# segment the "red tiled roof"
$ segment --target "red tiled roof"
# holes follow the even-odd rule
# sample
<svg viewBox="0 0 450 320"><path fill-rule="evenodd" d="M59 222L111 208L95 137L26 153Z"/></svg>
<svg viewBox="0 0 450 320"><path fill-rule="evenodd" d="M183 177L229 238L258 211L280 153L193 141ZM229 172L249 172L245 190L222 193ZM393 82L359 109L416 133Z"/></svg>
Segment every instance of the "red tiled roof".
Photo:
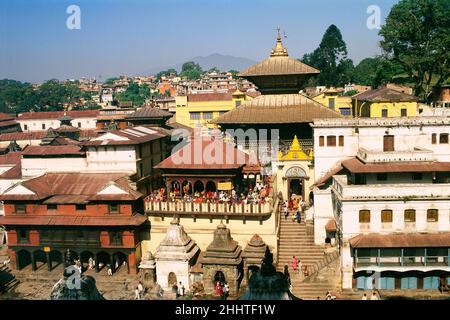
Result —
<svg viewBox="0 0 450 320"><path fill-rule="evenodd" d="M81 216L33 216L25 215L21 216L17 215L0 216L0 225L30 225L53 226L79 225L84 226L138 226L146 222L147 218L146 216L139 214L131 216L125 216L117 215L109 217L110 216L95 217Z"/></svg>
<svg viewBox="0 0 450 320"><path fill-rule="evenodd" d="M0 195L0 200L33 200L46 199L51 197L64 195L67 196L85 196L90 200L137 200L143 195L133 189L127 184L128 173L47 173L41 176L22 182L21 185L35 193L29 195L8 193L8 191L14 188L15 186L10 187L3 195ZM127 193L118 193L111 197L111 194L99 194L97 193L109 186L114 184Z"/></svg>
<svg viewBox="0 0 450 320"><path fill-rule="evenodd" d="M249 155L239 150L233 145L218 139L214 140L207 138L194 138L188 144L177 151L154 167L160 169L236 169L244 166L251 163Z"/></svg>
<svg viewBox="0 0 450 320"><path fill-rule="evenodd" d="M1 179L14 179L21 178L21 158L22 152L11 152L4 155L0 155L0 165L14 165L12 168L6 171L1 175L0 176Z"/></svg>
<svg viewBox="0 0 450 320"><path fill-rule="evenodd" d="M47 131L43 130L41 131L24 132L20 132L6 133L0 134L0 141L11 141L16 140L14 141L36 140L42 140L46 135ZM80 133L80 137L83 138L90 138L97 137L98 133L93 129L88 129L86 130L81 130Z"/></svg>
<svg viewBox="0 0 450 320"><path fill-rule="evenodd" d="M16 118L5 113L0 113L0 121L5 120L15 119Z"/></svg>
<svg viewBox="0 0 450 320"><path fill-rule="evenodd" d="M422 234L418 233L410 234L390 234L386 235L378 234L366 234L364 235L360 234L354 237L349 240L350 245L354 248L394 248L417 247L450 247L450 231L445 233L436 233Z"/></svg>
<svg viewBox="0 0 450 320"><path fill-rule="evenodd" d="M85 151L81 151L81 146L70 144L65 145L54 145L38 146L30 145L26 147L23 151L23 156L29 156L29 155L33 156L60 155L85 155Z"/></svg>
<svg viewBox="0 0 450 320"><path fill-rule="evenodd" d="M353 159L346 160L342 162L342 166L348 170L353 173L373 173L396 172L445 172L450 171L450 162L413 162L381 163L364 163L356 158L351 158Z"/></svg>
<svg viewBox="0 0 450 320"><path fill-rule="evenodd" d="M6 121L0 120L0 127L5 127L17 125L18 127L19 123L14 120L4 120Z"/></svg>
<svg viewBox="0 0 450 320"><path fill-rule="evenodd" d="M227 92L225 93L207 93L193 94L189 94L186 99L190 102L214 101L225 101L232 100L232 93Z"/></svg>
<svg viewBox="0 0 450 320"><path fill-rule="evenodd" d="M39 119L58 119L63 116L66 115L73 118L95 118L99 115L99 110L73 110L69 111L59 111L37 112L26 112L18 114L18 120Z"/></svg>

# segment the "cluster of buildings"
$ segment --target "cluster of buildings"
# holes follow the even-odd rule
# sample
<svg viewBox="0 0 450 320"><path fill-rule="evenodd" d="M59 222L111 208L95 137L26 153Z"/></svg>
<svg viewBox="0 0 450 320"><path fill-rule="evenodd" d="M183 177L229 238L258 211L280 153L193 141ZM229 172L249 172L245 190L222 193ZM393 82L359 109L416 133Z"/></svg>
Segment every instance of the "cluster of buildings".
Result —
<svg viewBox="0 0 450 320"><path fill-rule="evenodd" d="M165 288L180 282L189 290L202 281L206 292L212 292L216 281L228 282L231 294L237 294L260 267L267 249L276 257L284 244L280 242L282 203L296 198L310 205L305 217L307 225L311 227L310 242L299 244L299 251L305 246L328 246L339 254L339 276L342 289L436 289L450 278L450 118L444 115L436 116L407 91L387 86L376 89L364 88L356 95L346 97L345 92L355 90L356 86L341 89L323 88L317 92L301 93L300 89L307 79L321 71L290 57L279 36L268 58L238 74L253 86L230 88L232 79L226 74L209 74L209 81L174 97L175 106L165 110L151 105L120 114L104 111L69 111L61 113L25 113L14 119L0 119L0 154L0 199L2 203L0 222L7 232L9 254L13 268L37 270L45 265L50 271L63 262L68 249L78 255L83 265L94 257L98 272L101 265L111 264L115 271L125 265L129 273L141 273L145 280L153 279ZM173 79L163 79L159 89L172 95ZM188 133L180 146L174 135L180 128ZM14 121L19 132L9 132ZM227 200L216 200L219 194L228 196Z"/></svg>

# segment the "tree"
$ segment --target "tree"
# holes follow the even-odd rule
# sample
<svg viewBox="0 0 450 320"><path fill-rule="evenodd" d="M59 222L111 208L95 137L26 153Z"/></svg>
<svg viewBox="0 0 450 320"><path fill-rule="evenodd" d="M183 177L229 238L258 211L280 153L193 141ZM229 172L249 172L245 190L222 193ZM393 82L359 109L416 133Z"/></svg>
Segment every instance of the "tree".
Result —
<svg viewBox="0 0 450 320"><path fill-rule="evenodd" d="M175 69L171 68L170 69L157 73L156 78L157 83L163 76L167 76L172 74L177 75L177 71Z"/></svg>
<svg viewBox="0 0 450 320"><path fill-rule="evenodd" d="M393 6L386 20L379 33L383 38L380 44L386 58L400 64L413 83L415 94L425 100L432 91L432 85L440 86L450 77L450 1L446 0L402 0Z"/></svg>
<svg viewBox="0 0 450 320"><path fill-rule="evenodd" d="M188 61L190 62L185 62L182 66L182 70L180 74L181 77L185 77L191 80L199 79L202 75L203 71L199 64L196 63L192 61Z"/></svg>
<svg viewBox="0 0 450 320"><path fill-rule="evenodd" d="M126 90L126 91L118 93L115 95L115 99L119 100L120 101L132 101L134 105L143 105L146 99L150 97L150 87L146 84L142 84L140 85L135 82L131 81L133 82L130 82Z"/></svg>
<svg viewBox="0 0 450 320"><path fill-rule="evenodd" d="M353 62L347 56L347 51L346 44L339 29L334 25L330 25L324 35L318 48L311 53L304 55L301 61L318 69L321 71L317 78L308 82L311 85L342 86L352 80L353 74Z"/></svg>
<svg viewBox="0 0 450 320"><path fill-rule="evenodd" d="M105 80L104 85L112 85L114 81L118 80L120 78L114 77L106 79L106 82Z"/></svg>

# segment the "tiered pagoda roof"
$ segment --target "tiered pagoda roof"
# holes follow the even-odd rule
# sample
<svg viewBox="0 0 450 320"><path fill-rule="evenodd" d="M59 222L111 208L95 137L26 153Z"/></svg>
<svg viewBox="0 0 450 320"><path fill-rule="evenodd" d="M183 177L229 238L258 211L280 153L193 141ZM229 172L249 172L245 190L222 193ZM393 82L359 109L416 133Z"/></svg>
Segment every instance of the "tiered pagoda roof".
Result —
<svg viewBox="0 0 450 320"><path fill-rule="evenodd" d="M178 219L174 218L171 222L168 228L166 236L162 242L159 245L156 251L155 256L156 260L188 261L199 253L200 249L196 244L187 234L184 229L182 225L180 225Z"/></svg>
<svg viewBox="0 0 450 320"><path fill-rule="evenodd" d="M242 261L242 250L237 241L233 240L231 236L230 230L221 222L217 227L217 228L214 232L214 238L210 245L207 248L202 257L200 257L200 263L203 265L225 265L238 266Z"/></svg>

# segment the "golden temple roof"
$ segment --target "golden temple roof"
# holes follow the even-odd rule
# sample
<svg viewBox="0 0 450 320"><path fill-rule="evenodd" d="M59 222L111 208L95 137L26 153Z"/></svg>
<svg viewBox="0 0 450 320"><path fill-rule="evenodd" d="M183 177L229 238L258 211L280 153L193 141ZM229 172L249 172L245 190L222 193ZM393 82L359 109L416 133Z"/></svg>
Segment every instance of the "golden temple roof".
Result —
<svg viewBox="0 0 450 320"><path fill-rule="evenodd" d="M281 150L279 154L279 160L283 161L298 160L309 160L312 158L312 154L310 151L310 156L306 154L301 147L296 135L295 135L290 148L288 152L283 156L281 152Z"/></svg>
<svg viewBox="0 0 450 320"><path fill-rule="evenodd" d="M236 124L243 123L247 124L294 123L310 123L314 119L339 118L343 117L337 112L328 108L317 102L301 94L271 94L267 95L261 95L249 101L247 101L240 106L210 121L210 123L223 124Z"/></svg>
<svg viewBox="0 0 450 320"><path fill-rule="evenodd" d="M320 71L299 61L299 60L289 57L287 50L283 45L281 39L279 29L278 30L276 45L271 51L269 58L258 63L239 73L238 76L249 77L271 75L290 75L313 74L321 73Z"/></svg>

